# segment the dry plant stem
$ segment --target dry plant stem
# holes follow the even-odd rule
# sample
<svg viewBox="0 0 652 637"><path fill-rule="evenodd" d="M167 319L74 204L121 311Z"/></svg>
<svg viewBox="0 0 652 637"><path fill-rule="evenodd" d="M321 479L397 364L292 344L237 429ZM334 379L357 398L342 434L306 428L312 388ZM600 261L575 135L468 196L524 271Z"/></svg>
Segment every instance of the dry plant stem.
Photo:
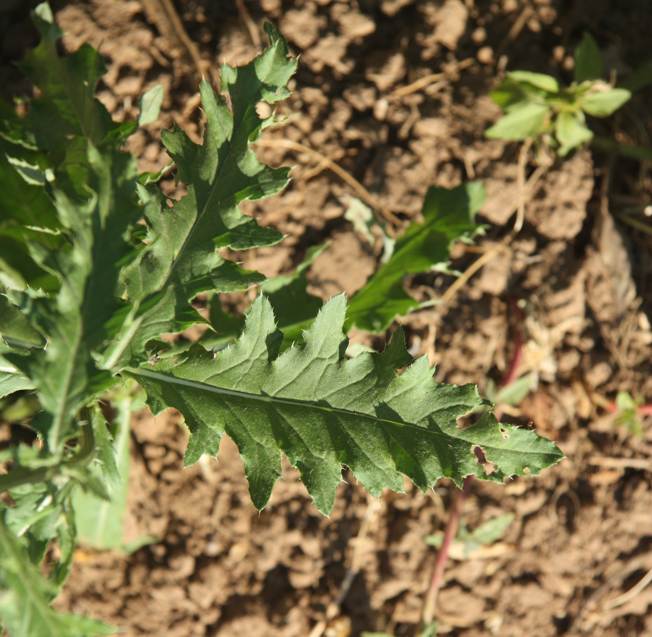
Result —
<svg viewBox="0 0 652 637"><path fill-rule="evenodd" d="M523 349L524 341L521 327L524 319L523 312L514 299L510 299L509 304L510 312L515 316L517 323L517 328L514 335L514 350L510 362L500 383L501 388L509 385L517 379L519 370L523 357Z"/></svg>
<svg viewBox="0 0 652 637"><path fill-rule="evenodd" d="M508 33L498 46L495 55L496 59L503 53L508 44L516 39L534 12L534 9L527 2L519 15L512 25Z"/></svg>
<svg viewBox="0 0 652 637"><path fill-rule="evenodd" d="M412 94L418 92L436 82L438 83L442 80L446 79L452 73L443 73L439 73L429 74L420 78L409 84L396 89L389 94L386 99L389 101L395 101ZM459 62L455 67L453 74L458 71L471 66L475 63L475 59L469 58ZM445 81L440 83L445 86Z"/></svg>
<svg viewBox="0 0 652 637"><path fill-rule="evenodd" d="M628 214L622 214L617 217L619 221L621 221L630 226L648 235L652 235L652 227L648 224L642 222Z"/></svg>
<svg viewBox="0 0 652 637"><path fill-rule="evenodd" d="M524 142L520 150L518 159L517 174L518 201L517 214L513 229L514 234L521 232L525 219L525 214L526 198L529 193L527 187L525 174L527 166L527 161L530 149L532 145L532 139L528 138Z"/></svg>
<svg viewBox="0 0 652 637"><path fill-rule="evenodd" d="M645 589L652 581L652 569L650 569L633 587L621 595L611 600L606 603L606 609L609 610L619 607L627 603L633 599Z"/></svg>
<svg viewBox="0 0 652 637"><path fill-rule="evenodd" d="M433 622L438 592L442 584L451 544L456 536L464 503L472 481L472 476L468 476L464 482L463 488L455 492L453 505L448 518L443 540L434 565L430 586L427 592L422 615L422 625L427 626ZM510 299L509 307L517 322L517 328L514 338L514 350L507 369L498 386L505 387L516 380L523 355L523 336L521 328L524 317L523 312L515 299ZM481 257L471 267L479 262Z"/></svg>
<svg viewBox="0 0 652 637"><path fill-rule="evenodd" d="M268 139L256 141L257 146L272 148L283 148L306 154L321 163L339 177L353 189L357 196L371 207L376 210L389 222L395 225L399 225L400 221L391 211L382 206L379 200L373 195L354 177L335 162L321 153L311 148L300 143L285 139Z"/></svg>
<svg viewBox="0 0 652 637"><path fill-rule="evenodd" d="M464 481L463 488L455 490L453 503L446 526L443 539L442 544L437 554L428 591L427 591L422 614L422 622L423 626L429 626L433 621L435 614L438 592L443 583L445 570L449 555L451 545L457 534L461 515L464 503L472 481L472 476L468 476Z"/></svg>
<svg viewBox="0 0 652 637"><path fill-rule="evenodd" d="M505 249L505 246L501 244L488 250L472 263L453 283L444 293L441 298L439 305L442 306L449 304L456 295L466 284L471 277L485 265L498 255L498 253Z"/></svg>
<svg viewBox="0 0 652 637"><path fill-rule="evenodd" d="M199 79L202 79L204 75L204 65L202 61L197 47L188 34L174 6L172 0L156 0L161 9L161 14L166 17L168 21L179 40L186 50L196 69Z"/></svg>
<svg viewBox="0 0 652 637"><path fill-rule="evenodd" d="M258 48L261 46L261 40L259 32L247 8L244 0L235 0L237 9L244 24L254 45Z"/></svg>
<svg viewBox="0 0 652 637"><path fill-rule="evenodd" d="M352 549L351 564L343 578L339 593L334 602L330 603L326 610L326 618L315 625L308 637L322 637L328 628L329 623L339 615L341 607L345 600L356 577L364 568L367 552L360 548L361 544L374 529L378 527L378 519L385 509L385 502L382 497L378 498L368 495L366 510L355 538L351 541Z"/></svg>

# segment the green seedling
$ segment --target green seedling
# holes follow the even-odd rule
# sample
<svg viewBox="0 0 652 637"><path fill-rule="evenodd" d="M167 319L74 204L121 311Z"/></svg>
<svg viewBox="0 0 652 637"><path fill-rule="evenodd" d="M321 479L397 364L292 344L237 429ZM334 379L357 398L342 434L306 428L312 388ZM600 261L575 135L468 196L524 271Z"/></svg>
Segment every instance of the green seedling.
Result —
<svg viewBox="0 0 652 637"><path fill-rule="evenodd" d="M632 95L626 88L616 88L603 79L603 59L595 41L586 33L575 51L574 81L568 86L561 86L556 78L549 75L522 70L508 72L505 79L491 94L492 99L505 113L486 133L487 137L508 140L538 140L553 146L560 157L592 140L593 133L586 124L586 115L601 118L608 117L621 107Z"/></svg>
<svg viewBox="0 0 652 637"><path fill-rule="evenodd" d="M462 524L456 538L451 550L451 554L463 559L472 557L475 552L482 547L488 546L493 544L501 539L513 521L514 515L510 513L500 515L490 519L483 523L474 530L470 531ZM438 548L441 546L443 539L443 533L438 533L427 536L425 541L429 545Z"/></svg>
<svg viewBox="0 0 652 637"><path fill-rule="evenodd" d="M536 373L529 373L521 376L512 381L508 384L503 386L497 386L495 382L490 378L487 382L485 392L487 398L497 405L505 405L516 406L520 404L527 395L537 387L538 380Z"/></svg>
<svg viewBox="0 0 652 637"><path fill-rule="evenodd" d="M646 408L650 407L643 405L643 401L639 399L635 399L629 392L618 392L614 406L614 425L623 428L634 436L639 437L643 435L643 425L641 420L641 416L646 415Z"/></svg>

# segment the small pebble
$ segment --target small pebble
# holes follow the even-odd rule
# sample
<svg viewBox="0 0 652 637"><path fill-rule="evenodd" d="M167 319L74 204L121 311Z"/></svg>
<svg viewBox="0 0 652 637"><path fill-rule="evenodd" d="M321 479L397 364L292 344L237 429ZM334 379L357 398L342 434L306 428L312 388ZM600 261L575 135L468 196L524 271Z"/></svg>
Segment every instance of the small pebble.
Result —
<svg viewBox="0 0 652 637"><path fill-rule="evenodd" d="M494 53L492 48L488 46L484 46L479 49L477 54L477 58L480 63L485 64L492 64L494 59Z"/></svg>
<svg viewBox="0 0 652 637"><path fill-rule="evenodd" d="M487 35L486 30L482 27L478 27L472 32L471 37L472 41L476 44L480 44L486 40Z"/></svg>
<svg viewBox="0 0 652 637"><path fill-rule="evenodd" d="M562 62L566 52L565 53L565 48L560 45L553 48L553 59L558 63Z"/></svg>

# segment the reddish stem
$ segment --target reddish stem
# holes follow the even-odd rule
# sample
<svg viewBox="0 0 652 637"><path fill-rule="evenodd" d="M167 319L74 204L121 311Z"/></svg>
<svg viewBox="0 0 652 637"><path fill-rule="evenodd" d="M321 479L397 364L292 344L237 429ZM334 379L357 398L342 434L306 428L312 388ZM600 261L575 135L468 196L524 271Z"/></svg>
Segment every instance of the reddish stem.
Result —
<svg viewBox="0 0 652 637"><path fill-rule="evenodd" d="M431 624L434 618L438 593L443 583L445 570L448 560L451 545L457 534L464 502L469 491L473 476L467 476L464 481L463 488L455 490L452 506L446 526L442 544L437 554L432 573L430 584L425 598L422 615L422 623L424 627ZM504 375L499 384L503 388L518 379L518 373L523 357L524 340L522 326L525 315L515 299L511 298L508 302L510 313L516 320L516 327L513 338L514 347L511 359Z"/></svg>
<svg viewBox="0 0 652 637"><path fill-rule="evenodd" d="M644 404L637 407L636 411L639 416L652 416L652 404ZM610 402L605 407L607 411L614 414L618 412L618 407L615 402Z"/></svg>
<svg viewBox="0 0 652 637"><path fill-rule="evenodd" d="M425 599L422 616L422 622L425 627L431 624L434 618L438 592L443 582L445 570L449 555L451 545L457 534L458 529L463 506L471 484L472 476L467 476L464 481L463 488L455 490L452 506L444 533L442 544L437 554L432 573L431 581Z"/></svg>
<svg viewBox="0 0 652 637"><path fill-rule="evenodd" d="M522 310L518 305L517 301L513 298L509 300L509 308L510 312L516 319L517 324L513 338L514 348L512 356L504 375L499 384L500 387L505 387L509 385L517 379L519 370L523 357L523 352L524 340L521 325L524 319L524 314Z"/></svg>

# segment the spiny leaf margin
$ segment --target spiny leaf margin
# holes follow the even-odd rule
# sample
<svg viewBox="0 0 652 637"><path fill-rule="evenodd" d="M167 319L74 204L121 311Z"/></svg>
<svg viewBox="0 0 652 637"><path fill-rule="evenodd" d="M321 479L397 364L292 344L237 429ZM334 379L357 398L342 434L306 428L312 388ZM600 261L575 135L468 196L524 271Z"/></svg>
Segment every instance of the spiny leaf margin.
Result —
<svg viewBox="0 0 652 637"><path fill-rule="evenodd" d="M196 462L202 453L216 454L222 434L226 433L237 443L244 462L252 499L257 508L263 508L281 471L280 456L282 451L299 472L319 511L330 512L343 466L348 467L371 493L376 495L386 488L402 492L404 475L422 489L431 488L440 478L449 477L459 485L467 475L501 481L513 475L535 474L563 458L557 446L531 431L497 423L473 385L458 386L435 383L426 357L416 360L401 375L396 372L411 360L401 336L393 339L383 354L363 354L347 360L344 356L347 341L342 332L347 308L343 294L326 303L304 336L304 345L294 346L279 355L280 338L270 302L261 295L250 308L243 333L235 344L215 355L197 346L178 359L127 371L146 389L150 406L156 414L168 406L180 410L191 433L185 461ZM474 411L480 414L474 425L461 430L456 421ZM476 459L474 449L479 446L494 469L490 474Z"/></svg>

